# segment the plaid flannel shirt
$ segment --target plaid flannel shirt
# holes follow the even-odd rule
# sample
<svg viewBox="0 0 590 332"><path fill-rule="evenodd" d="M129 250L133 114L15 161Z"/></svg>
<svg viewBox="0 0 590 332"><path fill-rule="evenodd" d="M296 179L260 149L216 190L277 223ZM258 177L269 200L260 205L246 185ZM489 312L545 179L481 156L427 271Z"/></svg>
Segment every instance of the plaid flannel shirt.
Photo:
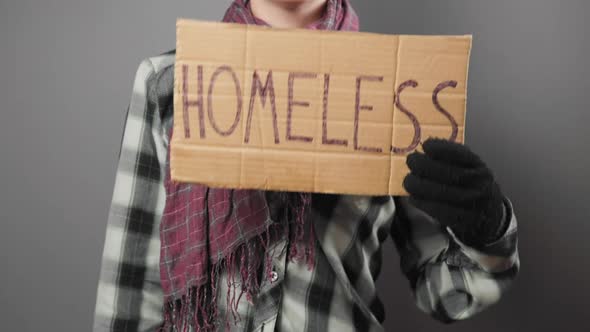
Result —
<svg viewBox="0 0 590 332"><path fill-rule="evenodd" d="M241 318L237 324L232 324L231 331L335 331L383 331L384 308L378 296L375 283L382 263L382 245L390 234L401 257L401 270L408 279L418 307L438 320L449 322L468 318L498 301L517 275L519 267L516 220L509 199L505 200L505 216L510 224L502 238L482 249L477 250L461 243L449 229L445 229L428 215L409 204L405 197L375 197L339 195L315 195L312 216L317 236L316 267L309 271L304 263L286 262L284 250L275 250L272 262L272 280L265 280L252 305L242 296L238 306ZM105 240L95 308L94 331L156 331L163 321L163 293L160 285L159 262L160 245L159 226L165 203L164 174L168 142L165 134L172 122L172 94L174 53L144 59L138 69L126 118ZM226 284L224 279L220 284L218 303L222 313L225 309ZM287 245L283 238L272 245L279 249Z"/></svg>

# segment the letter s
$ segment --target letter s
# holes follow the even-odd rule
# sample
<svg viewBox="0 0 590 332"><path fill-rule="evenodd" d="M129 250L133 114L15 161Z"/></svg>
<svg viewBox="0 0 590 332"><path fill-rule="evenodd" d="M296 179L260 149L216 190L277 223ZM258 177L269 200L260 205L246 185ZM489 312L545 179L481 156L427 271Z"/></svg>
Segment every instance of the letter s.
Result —
<svg viewBox="0 0 590 332"><path fill-rule="evenodd" d="M434 105L437 109L440 112L450 121L452 129L451 135L449 139L451 142L455 142L457 138L458 132L458 125L454 117L446 110L440 105L438 98L438 94L445 88L450 87L456 88L458 82L450 80L451 81L446 81L441 83L437 86L433 92L432 99Z"/></svg>
<svg viewBox="0 0 590 332"><path fill-rule="evenodd" d="M400 148L393 146L391 148L391 152L394 154L404 154L413 151L417 147L420 142L421 136L421 128L416 116L403 106L400 99L401 92L406 88L410 86L414 88L418 86L418 82L414 80L408 80L399 86L396 93L395 104L399 110L403 113L408 116L412 123L414 128L414 136L411 144L404 148Z"/></svg>

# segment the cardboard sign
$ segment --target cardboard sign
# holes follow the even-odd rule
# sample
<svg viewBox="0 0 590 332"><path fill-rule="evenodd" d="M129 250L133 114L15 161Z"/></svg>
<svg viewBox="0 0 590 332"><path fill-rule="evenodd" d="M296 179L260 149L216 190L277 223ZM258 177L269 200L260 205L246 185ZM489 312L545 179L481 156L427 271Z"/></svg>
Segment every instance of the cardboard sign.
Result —
<svg viewBox="0 0 590 332"><path fill-rule="evenodd" d="M403 195L402 181L408 170L405 163L406 155L419 147L421 142L432 136L463 142L466 104L466 85L472 36L415 36L292 29L280 29L234 24L178 20L177 27L174 102L174 130L171 145L171 176L174 181L208 184L217 187L370 195Z"/></svg>

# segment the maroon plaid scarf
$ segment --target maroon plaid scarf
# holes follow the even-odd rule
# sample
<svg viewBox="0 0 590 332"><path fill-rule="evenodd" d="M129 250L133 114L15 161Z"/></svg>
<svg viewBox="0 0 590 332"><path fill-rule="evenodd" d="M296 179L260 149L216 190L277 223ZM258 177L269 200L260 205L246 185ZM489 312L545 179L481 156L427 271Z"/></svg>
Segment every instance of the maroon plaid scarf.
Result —
<svg viewBox="0 0 590 332"><path fill-rule="evenodd" d="M217 328L217 289L220 270L227 270L227 311L236 320L237 306L243 293L250 302L260 287L261 277L270 278L271 254L267 249L270 243L287 231L289 242L288 258L292 260L305 261L311 269L314 261L314 240L313 223L306 218L312 195L305 193L281 193L252 190L239 190L212 188L203 185L174 182L170 178L169 161L166 166L165 188L167 197L160 228L161 247L160 262L160 272L165 301L164 322L160 330L168 331L172 328L184 331L191 325L195 331L210 331ZM328 0L323 17L307 28L318 29L358 31L358 18L347 0ZM247 0L235 0L226 13L223 21L246 24L269 25L253 16ZM238 295L235 285L235 273L239 273L242 279L241 288ZM260 272L264 258L267 263L267 270ZM285 215L276 217L272 211L282 211ZM230 321L225 316L226 328ZM172 138L172 128L167 135ZM306 233L309 239L303 239Z"/></svg>

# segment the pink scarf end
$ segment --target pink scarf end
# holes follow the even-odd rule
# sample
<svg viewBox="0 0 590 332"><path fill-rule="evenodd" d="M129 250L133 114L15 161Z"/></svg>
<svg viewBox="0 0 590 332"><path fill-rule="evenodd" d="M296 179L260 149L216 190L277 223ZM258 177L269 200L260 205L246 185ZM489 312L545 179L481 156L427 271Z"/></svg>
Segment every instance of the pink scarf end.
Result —
<svg viewBox="0 0 590 332"><path fill-rule="evenodd" d="M226 299L226 310L224 318L225 330L230 330L230 321L235 325L242 319L238 309L241 298L245 295L248 302L253 305L255 297L259 292L262 281L260 270L263 261L256 259L259 248L264 248L264 270L263 277L272 283L272 259L275 255L275 250L268 250L273 238L272 231L276 237L279 227L284 227L284 234L289 234L289 250L286 258L291 262L304 262L309 270L313 270L315 263L315 237L313 223L305 223L305 216L309 208L311 199L309 194L300 194L304 203L296 214L293 232L289 231L290 223L273 224L262 233L239 246L226 257L211 266L209 282L199 285L192 285L186 288L186 293L179 299L167 299L164 311L164 321L157 332L189 331L191 326L195 332L210 332L218 329L220 320L217 302L218 287L220 272L226 271L226 284L227 288ZM306 224L310 226L306 244L303 242ZM238 272L241 282L235 282Z"/></svg>

